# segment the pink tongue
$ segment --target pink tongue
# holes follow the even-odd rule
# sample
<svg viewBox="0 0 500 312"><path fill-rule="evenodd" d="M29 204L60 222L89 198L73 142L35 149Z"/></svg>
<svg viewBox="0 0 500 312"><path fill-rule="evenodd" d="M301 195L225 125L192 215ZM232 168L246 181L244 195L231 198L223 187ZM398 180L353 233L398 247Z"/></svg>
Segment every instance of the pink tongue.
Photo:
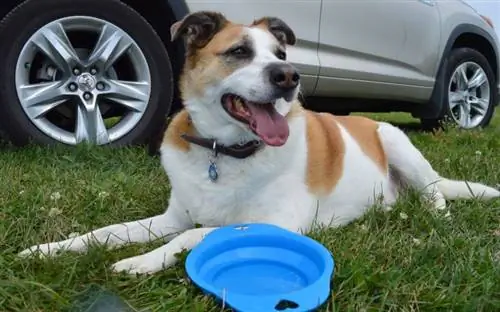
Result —
<svg viewBox="0 0 500 312"><path fill-rule="evenodd" d="M272 104L264 105L258 105L250 103L246 104L251 113L250 128L267 144L273 146L280 146L286 143L289 135L289 130L288 123L284 116L278 113Z"/></svg>

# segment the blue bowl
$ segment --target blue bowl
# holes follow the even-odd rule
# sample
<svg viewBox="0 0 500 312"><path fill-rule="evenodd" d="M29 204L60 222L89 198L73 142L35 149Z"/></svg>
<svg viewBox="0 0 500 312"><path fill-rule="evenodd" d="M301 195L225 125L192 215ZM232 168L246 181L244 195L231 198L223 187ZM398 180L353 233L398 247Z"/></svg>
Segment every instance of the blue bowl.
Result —
<svg viewBox="0 0 500 312"><path fill-rule="evenodd" d="M292 312L313 311L324 303L330 294L330 282L334 269L334 260L329 251L321 244L310 238L273 225L263 224L246 224L222 227L208 234L203 241L189 253L185 265L187 273L191 280L206 293L213 295L227 306L239 312L260 312L283 311Z"/></svg>

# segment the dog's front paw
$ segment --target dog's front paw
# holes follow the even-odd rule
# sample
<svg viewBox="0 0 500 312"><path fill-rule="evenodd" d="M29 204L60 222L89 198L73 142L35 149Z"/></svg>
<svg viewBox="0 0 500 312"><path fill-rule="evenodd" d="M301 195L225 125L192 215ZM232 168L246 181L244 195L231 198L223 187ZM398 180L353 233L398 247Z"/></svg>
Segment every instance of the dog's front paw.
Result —
<svg viewBox="0 0 500 312"><path fill-rule="evenodd" d="M132 275L139 274L152 274L157 272L163 269L163 263L162 259L152 259L145 255L124 259L112 265L112 270L115 272L125 272Z"/></svg>
<svg viewBox="0 0 500 312"><path fill-rule="evenodd" d="M46 244L36 245L35 245L20 252L18 254L19 257L27 258L30 257L36 257L43 258L55 255L55 254L61 249L49 243Z"/></svg>

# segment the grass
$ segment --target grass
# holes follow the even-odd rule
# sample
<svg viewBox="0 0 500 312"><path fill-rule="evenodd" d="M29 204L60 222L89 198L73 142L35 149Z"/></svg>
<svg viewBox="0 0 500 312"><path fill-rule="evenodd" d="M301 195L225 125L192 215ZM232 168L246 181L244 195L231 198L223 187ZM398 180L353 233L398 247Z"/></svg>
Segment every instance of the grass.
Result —
<svg viewBox="0 0 500 312"><path fill-rule="evenodd" d="M46 149L32 147L17 151L7 150L0 153L0 311L79 311L74 304L92 296L92 291L104 289L119 296L138 311L221 311L221 307L188 282L182 265L148 277L133 278L110 272L109 265L121 259L151 250L157 243L109 251L96 247L82 255L68 253L52 260L18 259L15 253L33 244L63 238L73 232L82 233L107 224L142 218L161 212L167 204L169 186L158 160L147 156L145 151L139 148L118 150L81 148L71 149L66 148ZM344 228L324 230L311 235L332 250L336 260L336 272L332 283L333 289L331 299L320 311L500 311L500 202L458 201L449 204L451 216L430 212L415 194L409 194L388 213L372 211L364 218ZM460 131L452 129L444 133L410 132L411 138L438 171L448 177L481 181L494 185L500 181L500 116L497 115L491 127L484 131ZM401 114L371 115L394 122L409 123L411 119Z"/></svg>

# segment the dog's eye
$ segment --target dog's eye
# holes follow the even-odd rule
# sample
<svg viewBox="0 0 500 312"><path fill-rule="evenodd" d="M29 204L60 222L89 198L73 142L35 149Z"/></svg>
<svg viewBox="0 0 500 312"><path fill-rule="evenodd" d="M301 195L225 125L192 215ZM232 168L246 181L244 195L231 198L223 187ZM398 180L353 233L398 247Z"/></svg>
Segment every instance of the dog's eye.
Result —
<svg viewBox="0 0 500 312"><path fill-rule="evenodd" d="M282 60L286 60L287 55L285 54L287 53L281 50L277 50L275 54L278 59Z"/></svg>
<svg viewBox="0 0 500 312"><path fill-rule="evenodd" d="M240 47L236 47L230 50L229 49L229 54L233 56L239 57L243 57L247 56L251 54L251 52L247 47L243 46L238 46Z"/></svg>

